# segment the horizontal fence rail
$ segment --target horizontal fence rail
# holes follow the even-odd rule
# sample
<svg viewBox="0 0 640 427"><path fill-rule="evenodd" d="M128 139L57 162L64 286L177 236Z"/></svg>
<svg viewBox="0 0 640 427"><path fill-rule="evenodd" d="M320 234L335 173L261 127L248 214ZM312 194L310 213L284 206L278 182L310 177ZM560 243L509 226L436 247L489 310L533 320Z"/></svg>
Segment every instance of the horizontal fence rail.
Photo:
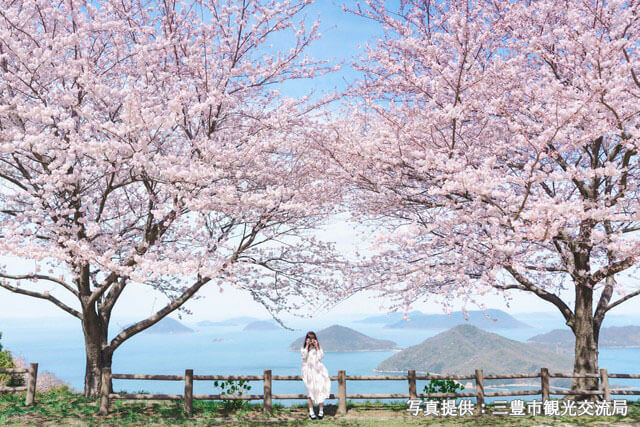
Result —
<svg viewBox="0 0 640 427"><path fill-rule="evenodd" d="M456 375L440 374L416 375L416 370L409 370L406 375L346 375L346 370L339 370L337 376L330 376L331 380L338 382L338 394L330 394L329 399L338 399L338 414L346 414L346 399L406 399L429 398L476 398L478 415L486 397L496 397L541 395L543 400L548 400L550 395L601 396L603 400L611 401L611 395L640 395L640 390L610 389L609 378L640 379L640 374L608 374L607 369L600 369L600 374L552 373L543 367L539 373L513 374L500 374L484 375L483 370L476 370L474 375ZM147 400L183 400L185 413L191 414L193 410L193 400L263 400L265 413L272 413L272 399L308 399L307 394L272 394L272 381L303 381L300 375L272 375L272 370L265 370L263 375L194 375L192 369L187 369L184 375L161 375L111 374L111 368L103 368L102 373L102 383L100 407L100 414L104 415L108 414L110 401L116 399ZM184 381L184 394L137 394L115 393L110 391L111 379ZM230 395L226 394L193 394L193 381L263 381L263 394ZM406 381L408 385L408 393L358 393L346 394L346 381ZM428 393L417 393L415 383L420 380L475 380L475 392ZM540 378L540 389L493 392L484 392L484 381L500 379L531 379ZM599 380L598 390L570 390L549 387L550 378L590 378Z"/></svg>
<svg viewBox="0 0 640 427"><path fill-rule="evenodd" d="M0 369L0 374L22 374L25 379L26 385L22 386L9 387L9 386L0 387L0 392L11 393L26 392L25 401L25 406L32 406L35 400L35 395L37 379L38 363L31 363L28 368L16 368Z"/></svg>

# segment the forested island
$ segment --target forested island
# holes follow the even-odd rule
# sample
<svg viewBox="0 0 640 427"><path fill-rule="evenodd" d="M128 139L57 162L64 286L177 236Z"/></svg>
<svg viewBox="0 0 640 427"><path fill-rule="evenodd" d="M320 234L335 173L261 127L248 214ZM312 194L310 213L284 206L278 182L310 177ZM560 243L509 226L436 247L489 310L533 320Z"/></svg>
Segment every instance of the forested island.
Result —
<svg viewBox="0 0 640 427"><path fill-rule="evenodd" d="M369 323L390 324L395 323L402 320L403 313L399 312L391 312L391 313L375 315L366 317L355 322L359 323ZM412 311L407 313L408 318L413 318L416 316L426 315L419 311Z"/></svg>
<svg viewBox="0 0 640 427"><path fill-rule="evenodd" d="M528 328L532 327L518 320L504 311L496 309L489 309L487 310L477 310L467 311L468 317L461 311L454 312L450 314L426 314L419 312L413 312L408 314L409 320L405 320L401 319L386 325L385 328L404 329L433 329L450 328L460 324L465 324L487 329L507 329Z"/></svg>
<svg viewBox="0 0 640 427"><path fill-rule="evenodd" d="M197 326L201 327L222 326L240 326L245 325L251 322L260 320L254 317L244 316L239 316L241 317L236 317L220 321L214 321L206 320L198 322Z"/></svg>
<svg viewBox="0 0 640 427"><path fill-rule="evenodd" d="M558 372L568 372L572 370L573 359L566 355L560 355L537 346L508 339L497 334L484 331L471 325L459 325L428 339L419 344L405 349L383 361L374 370L378 372L404 372L414 370L423 373L473 374L476 369L483 369L485 374L507 374L539 372L542 367Z"/></svg>
<svg viewBox="0 0 640 427"><path fill-rule="evenodd" d="M614 326L601 329L599 337L599 347L620 348L640 348L640 326ZM557 352L569 353L573 354L575 343L575 335L568 329L556 329L547 333L534 336L528 340L530 343L542 344Z"/></svg>
<svg viewBox="0 0 640 427"><path fill-rule="evenodd" d="M333 325L317 332L318 339L322 349L326 352L348 352L371 351L389 351L397 348L397 344L390 340L377 339L370 337L355 330L341 325ZM289 346L289 350L298 351L302 348L304 340L304 336L297 339Z"/></svg>
<svg viewBox="0 0 640 427"><path fill-rule="evenodd" d="M143 333L164 334L173 334L190 333L194 332L194 330L184 325L179 321L169 317L165 317L155 324L147 329L143 331Z"/></svg>
<svg viewBox="0 0 640 427"><path fill-rule="evenodd" d="M247 324L243 329L243 331L260 330L266 331L267 330L277 330L282 328L279 325L273 321L257 320L259 321L254 321Z"/></svg>

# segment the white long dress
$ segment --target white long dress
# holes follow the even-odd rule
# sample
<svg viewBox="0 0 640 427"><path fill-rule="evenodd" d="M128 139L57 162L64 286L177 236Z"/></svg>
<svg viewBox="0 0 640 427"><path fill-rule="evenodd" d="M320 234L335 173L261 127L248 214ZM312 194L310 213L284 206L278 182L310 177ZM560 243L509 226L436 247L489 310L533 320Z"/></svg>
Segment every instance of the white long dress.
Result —
<svg viewBox="0 0 640 427"><path fill-rule="evenodd" d="M302 378L307 390L308 397L312 399L315 404L323 403L325 399L329 398L331 383L327 368L319 361L325 356L321 347L318 351L314 348L307 350L303 347L301 350L302 356Z"/></svg>

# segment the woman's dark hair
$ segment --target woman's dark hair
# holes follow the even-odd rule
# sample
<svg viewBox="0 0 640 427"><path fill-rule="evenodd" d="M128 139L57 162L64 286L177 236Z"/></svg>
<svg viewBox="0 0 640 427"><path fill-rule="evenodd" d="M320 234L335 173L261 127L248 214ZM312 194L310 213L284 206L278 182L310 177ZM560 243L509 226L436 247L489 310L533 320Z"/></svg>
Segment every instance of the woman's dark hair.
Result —
<svg viewBox="0 0 640 427"><path fill-rule="evenodd" d="M314 331L308 331L303 342L303 349L305 346L308 338L312 338L316 340L318 343L319 346L319 341Z"/></svg>

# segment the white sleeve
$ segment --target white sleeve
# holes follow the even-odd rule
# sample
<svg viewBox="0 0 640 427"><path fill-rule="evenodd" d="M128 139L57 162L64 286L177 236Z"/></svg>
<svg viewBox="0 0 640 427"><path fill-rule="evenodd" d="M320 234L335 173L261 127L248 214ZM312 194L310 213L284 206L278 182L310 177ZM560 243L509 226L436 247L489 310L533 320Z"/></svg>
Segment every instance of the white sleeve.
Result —
<svg viewBox="0 0 640 427"><path fill-rule="evenodd" d="M301 348L302 359L305 361L306 361L308 357L309 351L303 347L304 348Z"/></svg>
<svg viewBox="0 0 640 427"><path fill-rule="evenodd" d="M323 350L321 349L323 348L319 348L318 351L318 360L321 360L323 358L324 354Z"/></svg>

